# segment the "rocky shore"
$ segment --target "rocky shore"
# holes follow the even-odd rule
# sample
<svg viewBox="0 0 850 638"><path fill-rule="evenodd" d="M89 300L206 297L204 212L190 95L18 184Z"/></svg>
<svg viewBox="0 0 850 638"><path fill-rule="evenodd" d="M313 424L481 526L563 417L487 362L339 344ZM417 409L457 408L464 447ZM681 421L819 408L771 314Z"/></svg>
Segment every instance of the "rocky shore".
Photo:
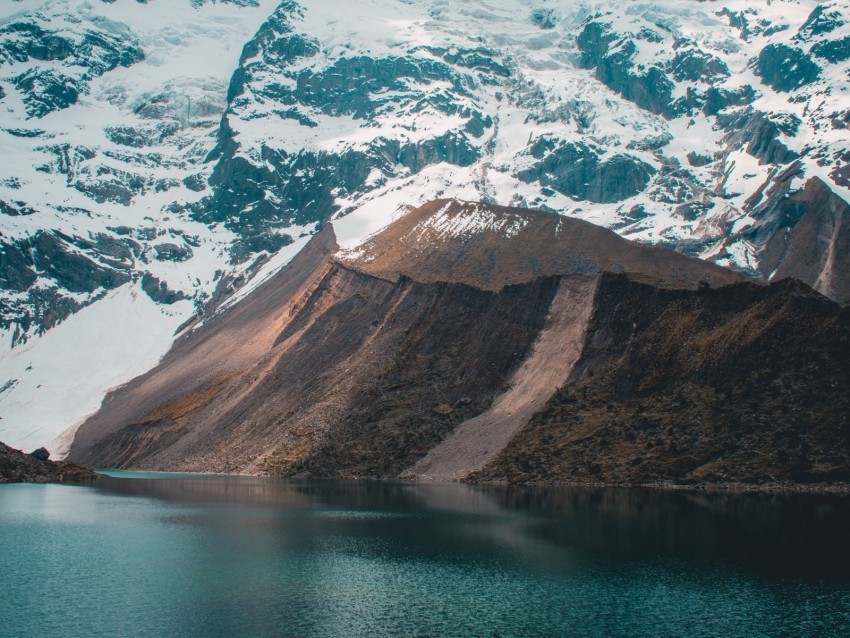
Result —
<svg viewBox="0 0 850 638"><path fill-rule="evenodd" d="M36 483L59 482L81 482L90 481L98 478L98 474L89 469L67 461L53 461L49 459L50 453L42 447L30 454L14 449L0 442L0 483L7 483L30 482Z"/></svg>

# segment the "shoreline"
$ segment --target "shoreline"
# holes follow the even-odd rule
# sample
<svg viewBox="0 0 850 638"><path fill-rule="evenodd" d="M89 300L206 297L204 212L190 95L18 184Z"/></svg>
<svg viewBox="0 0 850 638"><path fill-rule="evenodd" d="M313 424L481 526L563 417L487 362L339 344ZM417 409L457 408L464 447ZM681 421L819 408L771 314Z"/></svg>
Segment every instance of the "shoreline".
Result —
<svg viewBox="0 0 850 638"><path fill-rule="evenodd" d="M208 472L129 470L118 470L99 468L95 472L104 476L143 480L208 478L263 478L285 480L375 482L417 485L460 484L473 486L526 487L540 488L581 489L639 489L704 493L751 494L815 494L841 496L850 496L850 483L820 484L811 484L779 481L762 483L703 483L687 484L668 481L644 483L588 482L572 482L566 481L513 483L502 481L448 480L431 479L425 480L407 480L396 478L347 477L292 477L273 475Z"/></svg>

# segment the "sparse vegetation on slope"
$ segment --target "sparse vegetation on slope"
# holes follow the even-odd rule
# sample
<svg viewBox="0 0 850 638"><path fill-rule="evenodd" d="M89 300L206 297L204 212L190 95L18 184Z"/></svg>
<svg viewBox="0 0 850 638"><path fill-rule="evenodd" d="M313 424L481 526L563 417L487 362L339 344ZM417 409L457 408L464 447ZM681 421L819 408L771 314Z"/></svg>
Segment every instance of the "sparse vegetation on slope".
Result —
<svg viewBox="0 0 850 638"><path fill-rule="evenodd" d="M791 279L764 288L745 283L721 289L656 296L624 278L610 278L624 312L598 313L589 340L608 341L603 348L588 347L581 377L561 389L512 442L476 479L515 482L614 483L818 483L850 480L850 313ZM635 316L633 337L616 333L640 299L646 300L645 325Z"/></svg>

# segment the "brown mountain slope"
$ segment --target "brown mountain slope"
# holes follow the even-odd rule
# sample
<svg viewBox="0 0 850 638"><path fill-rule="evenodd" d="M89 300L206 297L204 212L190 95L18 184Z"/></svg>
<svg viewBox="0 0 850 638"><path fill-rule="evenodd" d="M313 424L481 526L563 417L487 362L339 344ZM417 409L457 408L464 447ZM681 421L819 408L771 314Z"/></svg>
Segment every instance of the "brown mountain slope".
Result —
<svg viewBox="0 0 850 638"><path fill-rule="evenodd" d="M264 366L277 337L309 290L317 272L328 267L328 258L337 248L332 229L327 228L315 236L290 264L240 302L206 321L204 325L179 339L157 367L108 394L99 412L92 416L77 432L69 456L90 467L130 467L152 449L160 450L184 436L178 425L208 404L230 384L235 384L250 369ZM132 424L134 428L122 446L118 432ZM111 441L108 452L103 449L106 440ZM161 427L162 423L172 423L171 427ZM170 419L165 419L169 411L173 412Z"/></svg>
<svg viewBox="0 0 850 638"><path fill-rule="evenodd" d="M157 368L110 394L99 411L78 430L69 457L93 466L216 471L394 475L425 454L458 424L487 410L527 357L545 324L560 282L537 275L568 273L585 282L601 268L644 268L651 276L669 276L675 285L695 285L698 280L739 280L742 276L663 250L630 244L609 231L549 214L444 201L426 205L392 224L366 247L365 254L386 246L405 263L387 279L372 272L379 261L369 257L337 263L332 257L337 246L328 225L291 264L247 297L182 338ZM455 224L478 231L428 239L435 250L418 259L408 251L418 245L391 240L442 223L447 213ZM480 225L482 213L497 221L523 225L520 236ZM551 380L538 396L548 396L565 380L566 369L548 375ZM376 450L385 456L388 445L396 456L379 462L368 457ZM584 334L580 329L572 338L579 345ZM584 301L589 311L592 295Z"/></svg>
<svg viewBox="0 0 850 638"><path fill-rule="evenodd" d="M850 312L791 279L766 287L740 284L716 290L661 291L619 276L607 276L589 329L590 339L571 383L563 387L495 459L474 477L478 480L627 483L754 483L788 481L799 483L850 481Z"/></svg>
<svg viewBox="0 0 850 638"><path fill-rule="evenodd" d="M747 334L772 335L771 306L759 306L783 288L744 282L744 276L658 248L632 244L603 229L550 214L442 200L410 212L356 250L337 257L332 228L328 225L292 263L241 301L225 309L180 340L157 368L112 393L77 435L68 457L92 466L166 470L266 473L299 476L463 479L478 471L480 477L513 480L562 480L553 466L564 459L542 453L550 439L527 444L528 458L542 459L534 472L511 470L525 453L514 453L554 405L555 398L582 383L591 389L619 364L617 379L643 378L657 366L675 373L670 383L720 384L721 375L702 377L705 368L697 366L688 378L685 363L720 356L713 370L743 365L731 355L734 344L747 344ZM800 329L776 333L809 345L795 349L805 369L816 356L825 356L836 373L826 381L844 387L839 357L844 320L834 320L832 333L807 329L817 307L824 317L837 316L836 305L811 292L787 289L787 323ZM754 375L785 374L792 388L803 387L792 369L797 359L752 357ZM843 445L831 425L817 430L821 448L831 441L841 463ZM789 391L775 407L799 415L801 396ZM661 467L678 452L661 450L646 467ZM624 464L624 449L612 447L611 468ZM663 398L668 387L659 382L644 391ZM680 422L672 404L661 403L672 425ZM715 322L738 328L715 336ZM708 330L700 352L692 340ZM709 439L687 439L699 450ZM626 358L645 346L646 358ZM711 412L693 417L718 422Z"/></svg>

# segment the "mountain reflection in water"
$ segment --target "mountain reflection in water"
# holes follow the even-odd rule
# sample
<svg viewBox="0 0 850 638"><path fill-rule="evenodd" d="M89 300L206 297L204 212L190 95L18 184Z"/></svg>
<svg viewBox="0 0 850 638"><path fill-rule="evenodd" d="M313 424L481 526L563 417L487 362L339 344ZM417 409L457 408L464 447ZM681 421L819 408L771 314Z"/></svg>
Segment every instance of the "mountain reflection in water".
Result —
<svg viewBox="0 0 850 638"><path fill-rule="evenodd" d="M692 636L790 636L839 635L850 619L850 551L845 539L850 525L850 499L817 495L780 496L689 493L630 489L555 489L439 484L280 480L267 478L127 475L104 478L91 488L60 485L0 485L0 543L5 569L0 570L0 635L125 636Z"/></svg>
<svg viewBox="0 0 850 638"><path fill-rule="evenodd" d="M408 527L404 521L417 521L404 530L412 545L422 533L422 545L432 544L434 529L420 525L416 513L442 513L436 520L452 521L451 513L476 517L487 516L514 523L517 532L504 539L510 551L528 550L534 553L538 542L629 558L680 557L712 564L723 562L774 578L850 578L850 498L822 495L713 493L616 488L554 488L455 484L423 484L347 481L304 481L246 477L211 477L171 478L163 473L157 480L129 480L105 477L98 488L117 494L151 497L174 503L255 506L298 510L347 511L360 528L368 518L354 516L357 511L381 514L379 526L385 529L394 518L400 527ZM447 529L446 544L457 543L455 530ZM474 551L475 544L457 547L461 552ZM478 530L489 534L489 527Z"/></svg>

